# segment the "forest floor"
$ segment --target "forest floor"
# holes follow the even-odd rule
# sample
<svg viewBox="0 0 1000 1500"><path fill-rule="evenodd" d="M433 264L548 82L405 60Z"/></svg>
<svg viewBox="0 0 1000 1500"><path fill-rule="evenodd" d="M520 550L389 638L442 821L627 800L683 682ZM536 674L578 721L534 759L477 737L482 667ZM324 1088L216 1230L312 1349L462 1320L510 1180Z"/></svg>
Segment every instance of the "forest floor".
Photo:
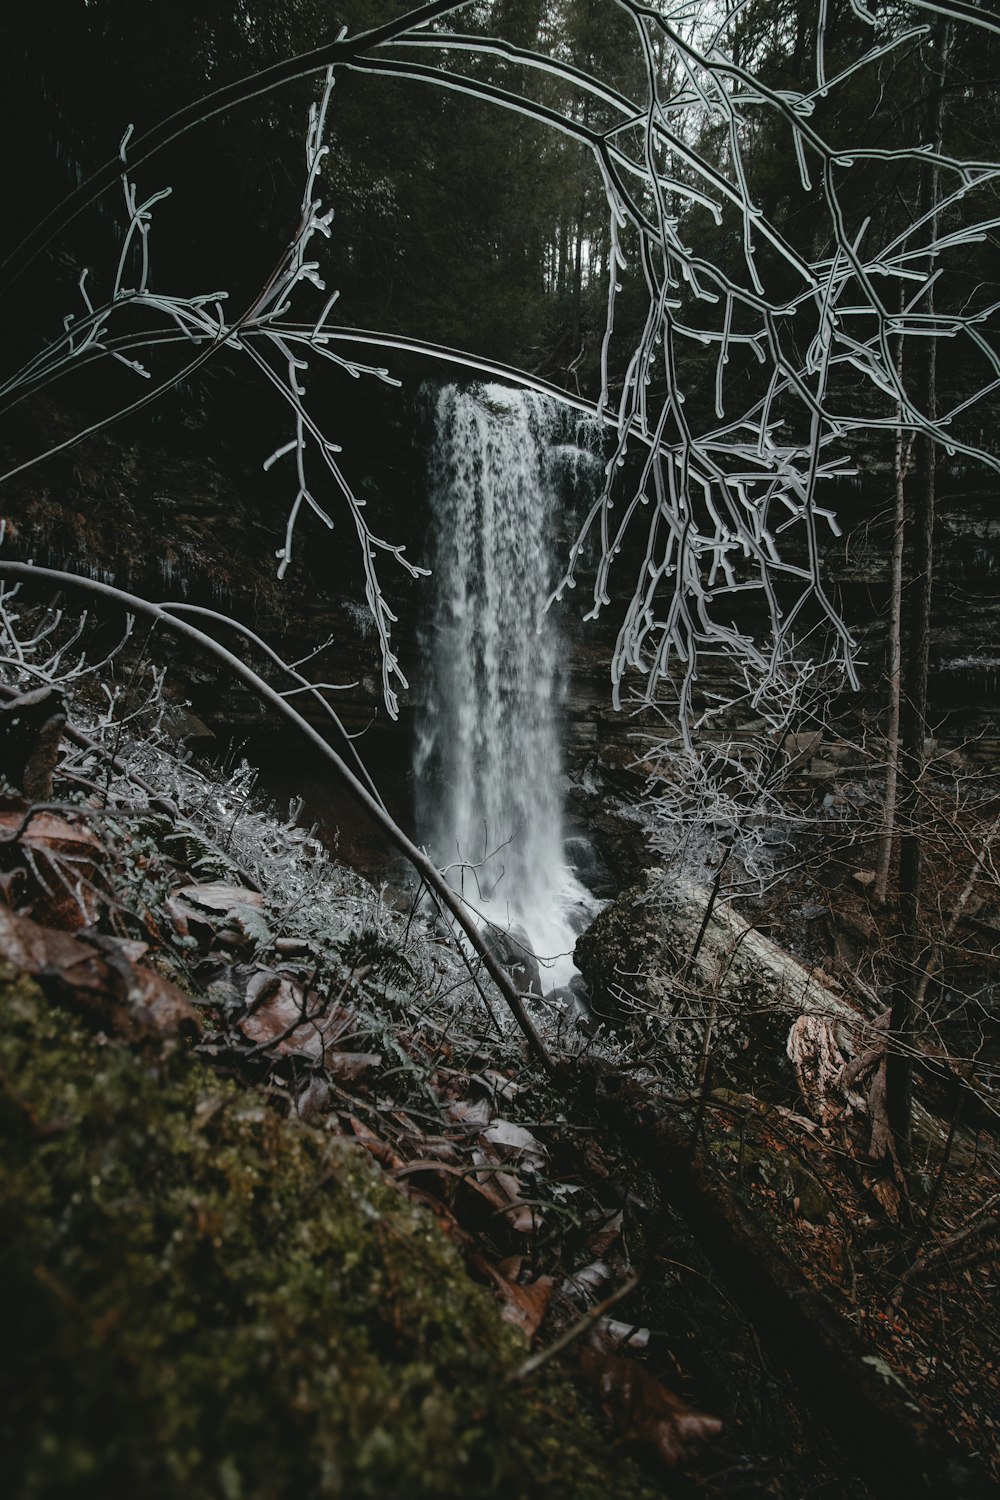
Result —
<svg viewBox="0 0 1000 1500"><path fill-rule="evenodd" d="M11 1339L3 1373L5 1441L24 1497L105 1493L122 1482L146 1494L319 1495L573 1494L863 1497L899 1493L884 1470L788 1371L741 1281L668 1194L656 1163L611 1129L585 1084L592 1068L614 1070L688 1134L709 1191L746 1209L784 1264L850 1329L924 1442L942 1461L932 1494L987 1495L997 1468L1000 1378L996 1354L1000 1160L991 1118L967 1124L930 1089L917 1097L913 1199L905 1203L866 1154L861 1118L820 1122L771 1091L716 1086L678 1099L655 1053L540 1004L537 1024L562 1069L555 1081L529 1064L492 991L408 892L394 895L333 864L315 839L255 801L250 771L204 774L148 733L92 724L48 753L52 782L28 798L13 784L0 810L0 921L4 1215L15 1231L2 1259Z"/></svg>

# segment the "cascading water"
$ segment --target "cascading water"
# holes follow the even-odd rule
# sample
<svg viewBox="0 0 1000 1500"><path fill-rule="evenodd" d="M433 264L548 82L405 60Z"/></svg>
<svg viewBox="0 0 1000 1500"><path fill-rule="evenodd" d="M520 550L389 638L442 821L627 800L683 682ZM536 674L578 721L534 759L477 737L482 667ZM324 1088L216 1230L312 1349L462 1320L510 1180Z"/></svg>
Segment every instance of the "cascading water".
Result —
<svg viewBox="0 0 1000 1500"><path fill-rule="evenodd" d="M433 397L434 435L428 472L433 531L433 616L426 633L430 704L420 726L416 756L418 816L431 852L482 919L502 929L522 927L540 963L544 990L567 983L575 971L571 959L575 938L597 906L565 863L560 785L562 770L558 720L560 650L554 621L542 611L551 587L554 518L560 498L560 467L581 457L581 450L561 442L562 414L540 396L493 384L469 388L443 387Z"/></svg>

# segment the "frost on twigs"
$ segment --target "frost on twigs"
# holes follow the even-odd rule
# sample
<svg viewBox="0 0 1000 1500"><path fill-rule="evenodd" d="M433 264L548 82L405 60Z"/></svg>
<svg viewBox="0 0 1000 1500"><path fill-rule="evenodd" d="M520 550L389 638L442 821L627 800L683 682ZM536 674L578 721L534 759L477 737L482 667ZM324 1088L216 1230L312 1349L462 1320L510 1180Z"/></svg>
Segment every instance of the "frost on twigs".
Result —
<svg viewBox="0 0 1000 1500"><path fill-rule="evenodd" d="M936 14L954 25L998 27L984 15L921 0L917 15L851 3L853 42L838 28L835 62L826 6L797 19L798 77L776 67L745 6L649 6L643 0L608 0L608 12L625 12L633 34L629 88L603 74L601 56L588 69L574 67L559 48L545 53L457 30L400 28L351 69L479 98L555 130L590 152L599 176L607 212L601 236L592 236L580 252L607 268L606 320L595 409L614 437L604 482L573 545L554 598L596 558L591 618L612 605L623 609L610 671L615 705L632 690L650 704L669 680L678 686L678 721L685 727L693 714L699 667L708 655L748 664L757 674L778 678L796 652L795 637L822 624L830 650L853 684L855 644L820 567L824 539L838 535L831 482L855 474L861 435L923 434L950 455L996 469L1000 464L984 442L985 402L1000 385L1000 359L987 334L997 307L987 289L968 300L961 280L941 281L968 250L996 229L994 197L1000 163L933 152L916 132L887 140L878 106L889 72L934 65ZM899 345L952 340L963 366L964 387L948 409L935 410L903 381L897 357ZM917 181L930 163L943 183L936 209L918 208ZM764 177L781 151L794 164L777 199ZM872 181L901 212L873 211ZM630 293L626 337L616 321L622 292ZM960 287L956 305L946 307L942 289ZM371 343L393 344L392 335L370 335ZM759 142L771 143L762 173ZM487 82L486 70L500 57L499 71Z"/></svg>
<svg viewBox="0 0 1000 1500"><path fill-rule="evenodd" d="M558 593L573 581L588 537L598 552L592 616L628 591L610 575L628 540L638 564L611 666L616 703L627 675L651 703L668 677L680 682L679 722L688 723L699 664L707 653L722 653L766 675L780 673L797 631L821 619L832 631L833 651L853 681L854 641L820 575L821 540L838 529L827 500L831 480L851 473L859 434L894 428L925 434L952 456L998 468L971 416L999 384L1000 358L982 331L997 308L978 303L927 311L922 298L956 252L983 239L995 222L994 195L1000 164L935 156L944 185L940 212L869 215L871 173L884 162L913 180L929 156L923 142L893 148L865 136L864 117L851 115L851 93L865 78L879 91L881 70L917 48L930 47L927 25L853 6L856 19L870 30L869 46L839 73L827 76L825 6L819 7L812 42L814 73L781 90L767 83L767 65L737 47L739 8L684 11L617 0L632 18L645 66L647 93L642 101L593 87L615 124L588 141L602 175L611 248L600 407L617 434L605 485L586 519ZM970 386L951 410L927 411L899 379L896 344L929 339L960 343ZM754 144L762 130L785 136L800 170L781 214L766 215L754 177ZM628 270L641 286L647 317L623 372L612 365L617 297ZM713 222L740 251L714 260L704 247ZM797 213L818 218L808 254L794 238ZM715 359L714 410L699 390L710 355ZM921 12L952 11L927 3Z"/></svg>
<svg viewBox="0 0 1000 1500"><path fill-rule="evenodd" d="M195 353L188 365L133 405L141 406L191 374L214 353L224 349L246 358L291 414L292 436L263 462L265 470L287 458L294 464L295 490L287 518L283 545L277 550L279 578L284 576L292 560L295 529L304 509L333 529L333 506L323 495L324 489L346 507L357 536L364 573L366 601L380 642L384 701L391 716L398 712L396 686L407 686L390 641L395 616L384 595L377 568L379 554L388 554L413 578L426 572L406 558L404 548L377 535L368 524L360 501L336 460L341 447L331 438L306 401L310 361L318 361L355 378L370 377L398 385L386 369L349 359L332 350L325 326L339 293L328 293L317 252L317 239L329 238L334 211L324 207L319 196L320 173L329 149L322 141L335 79L328 69L320 99L310 109L305 151L306 175L298 227L287 252L251 306L241 314L227 314L227 292L216 291L180 298L153 289L150 278L150 236L153 208L171 193L169 187L141 200L127 169L128 131L120 147L126 224L109 298L101 304L91 296L89 271L82 270L78 283L85 311L65 317L63 332L0 388L0 399L21 397L74 367L101 356L114 358L143 380L152 380L151 367L137 355L167 345L189 345ZM325 295L320 312L301 322L290 317L297 301L311 290ZM152 321L136 330L134 313L150 314Z"/></svg>
<svg viewBox="0 0 1000 1500"><path fill-rule="evenodd" d="M779 676L803 630L826 624L834 657L853 681L855 641L822 579L822 542L837 531L830 483L855 472L861 435L919 434L962 463L1000 468L983 435L993 424L987 402L1000 386L1000 360L991 331L998 308L986 279L972 291L967 252L995 233L998 163L934 150L909 126L917 111L888 122L881 105L890 75L922 79L944 63L943 25L1000 30L988 9L932 3L869 9L850 0L850 23L829 40L827 4L796 17L796 76L774 60L786 42L779 17L772 34L747 5L654 7L639 0L606 0L607 9L630 19L633 46L628 85L567 62L562 45L535 51L499 37L447 28L493 21L493 10L457 0L433 28L402 15L334 66L466 96L533 121L591 153L604 194L607 226L585 248L607 271L607 300L596 411L613 434L605 482L586 517L555 595L574 585L586 559L596 558L591 617L612 605L622 610L611 667L614 702L636 687L653 704L668 679L678 683L680 724L692 716L699 665L713 653ZM316 247L332 230L318 193L334 68L310 117L300 223L288 253L249 310L228 316L221 292L180 299L153 292L149 281L148 231L158 193L141 201L120 154L128 225L110 298L101 304L81 276L84 313L0 390L0 399L18 399L72 364L110 355L147 377L140 353L174 341L192 345L195 357L158 390L168 389L223 347L248 359L289 410L292 432L266 462L295 465L294 492L278 564L285 571L303 510L332 526L331 493L348 511L359 542L366 598L381 645L383 695L393 715L403 677L390 643L393 618L375 564L387 552L411 576L423 571L371 528L337 460L338 447L307 401L307 374L321 367L388 380L388 373L335 354L335 341L444 352L403 335L334 328ZM901 371L918 366L921 348L950 342L962 385L937 409ZM154 314L153 328L115 332L122 307ZM474 353L447 350L448 356L485 374L498 368ZM782 155L793 165L776 196L766 178ZM630 299L629 333L615 322L622 292ZM923 187L927 170L939 180L929 209ZM313 300L309 317L292 316L305 294ZM505 370L505 377L538 386L534 375ZM579 409L579 391L562 396Z"/></svg>
<svg viewBox="0 0 1000 1500"><path fill-rule="evenodd" d="M693 724L684 720L679 731L665 712L666 733L635 735L647 779L643 808L649 846L668 875L657 899L669 901L671 887L679 878L713 890L720 900L734 894L763 893L780 875L804 820L783 794L797 763L787 747L799 730L825 721L831 693L840 682L840 672L799 656L786 661L778 672L754 671L746 662L727 692L710 697L708 707Z"/></svg>

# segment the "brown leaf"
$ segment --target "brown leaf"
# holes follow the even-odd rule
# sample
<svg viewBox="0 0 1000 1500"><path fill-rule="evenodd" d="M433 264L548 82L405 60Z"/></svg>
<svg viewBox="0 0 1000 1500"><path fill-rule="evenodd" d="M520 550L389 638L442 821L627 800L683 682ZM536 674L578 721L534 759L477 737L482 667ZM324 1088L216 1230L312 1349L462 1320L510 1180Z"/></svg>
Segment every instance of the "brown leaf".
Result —
<svg viewBox="0 0 1000 1500"><path fill-rule="evenodd" d="M47 993L52 988L105 997L116 988L113 971L93 946L69 934L42 926L29 918L0 907L0 954L17 969L39 979Z"/></svg>
<svg viewBox="0 0 1000 1500"><path fill-rule="evenodd" d="M581 1365L587 1377L594 1382L605 1413L622 1436L649 1443L655 1448L664 1464L670 1467L690 1458L695 1447L721 1430L721 1421L695 1410L655 1379L640 1362L586 1348L581 1353Z"/></svg>
<svg viewBox="0 0 1000 1500"><path fill-rule="evenodd" d="M498 1268L487 1261L477 1251L470 1256L470 1263L493 1284L501 1300L501 1318L521 1330L529 1340L533 1338L545 1315L552 1294L553 1282L551 1277L541 1276L529 1285L521 1286L507 1279Z"/></svg>
<svg viewBox="0 0 1000 1500"><path fill-rule="evenodd" d="M149 1022L155 1030L165 1035L185 1034L196 1035L202 1031L201 1017L187 996L176 986L152 969L136 966L132 969L133 981L129 988L129 999L139 1011L140 1018Z"/></svg>
<svg viewBox="0 0 1000 1500"><path fill-rule="evenodd" d="M221 882L211 882L185 886L174 892L174 898L196 909L218 913L224 915L237 906L251 906L259 909L263 907L264 901L262 894L249 888Z"/></svg>
<svg viewBox="0 0 1000 1500"><path fill-rule="evenodd" d="M529 1206L521 1205L513 1208L513 1212L508 1212L505 1217L509 1227L519 1233L528 1234L534 1234L541 1226L542 1219L539 1211Z"/></svg>
<svg viewBox="0 0 1000 1500"><path fill-rule="evenodd" d="M275 1056L304 1055L319 1063L323 1056L323 1035L313 1016L316 1006L310 1006L302 988L290 980L266 974L255 992L266 996L253 1012L239 1022L240 1031L255 1045L268 1046Z"/></svg>
<svg viewBox="0 0 1000 1500"><path fill-rule="evenodd" d="M381 1165L392 1171L403 1166L402 1160L392 1148L359 1119L353 1116L347 1116L348 1120L355 1137Z"/></svg>
<svg viewBox="0 0 1000 1500"><path fill-rule="evenodd" d="M302 1120L310 1120L322 1112L329 1102L330 1090L328 1083L321 1076L313 1076L304 1090L295 1099L295 1112Z"/></svg>
<svg viewBox="0 0 1000 1500"><path fill-rule="evenodd" d="M334 1078L341 1082L355 1082L365 1074L381 1067L383 1059L382 1054L366 1053L356 1053L345 1051L328 1051L324 1055L325 1065Z"/></svg>
<svg viewBox="0 0 1000 1500"><path fill-rule="evenodd" d="M97 918L98 902L91 885L97 867L105 857L103 845L85 822L76 823L49 812L41 811L28 817L21 809L0 811L0 844L14 845L25 854L26 893L31 899L34 918L45 925L73 929L92 924Z"/></svg>
<svg viewBox="0 0 1000 1500"><path fill-rule="evenodd" d="M529 1340L533 1338L546 1313L552 1293L553 1283L551 1276L540 1276L533 1283L523 1286L505 1281L503 1288L503 1305L501 1311L501 1318L519 1328Z"/></svg>
<svg viewBox="0 0 1000 1500"><path fill-rule="evenodd" d="M589 1238L587 1242L588 1249L597 1259L602 1259L607 1252L617 1241L621 1236L623 1228L623 1211L618 1211L605 1221Z"/></svg>
<svg viewBox="0 0 1000 1500"><path fill-rule="evenodd" d="M185 905L171 896L164 901L163 908L169 917L176 933L183 938L190 935L189 918L191 911Z"/></svg>
<svg viewBox="0 0 1000 1500"><path fill-rule="evenodd" d="M245 985L245 1003L251 1009L255 1009L278 993L283 976L268 968L257 967L250 973Z"/></svg>
<svg viewBox="0 0 1000 1500"><path fill-rule="evenodd" d="M134 963L132 957L143 945L96 935L93 942L52 929L0 907L0 954L21 971L36 978L47 995L81 1006L108 1028L128 1032L132 1021L166 1035L183 1030L200 1031L201 1021L186 994L154 970Z"/></svg>
<svg viewBox="0 0 1000 1500"><path fill-rule="evenodd" d="M0 813L0 837L7 842L20 829L13 841L29 847L35 851L78 858L85 857L95 863L104 857L104 849L99 840L86 823L74 823L52 812L40 811L26 819L26 813L6 810Z"/></svg>
<svg viewBox="0 0 1000 1500"><path fill-rule="evenodd" d="M445 1137L423 1136L422 1143L425 1154L449 1163L454 1163L460 1160L460 1154L454 1143Z"/></svg>

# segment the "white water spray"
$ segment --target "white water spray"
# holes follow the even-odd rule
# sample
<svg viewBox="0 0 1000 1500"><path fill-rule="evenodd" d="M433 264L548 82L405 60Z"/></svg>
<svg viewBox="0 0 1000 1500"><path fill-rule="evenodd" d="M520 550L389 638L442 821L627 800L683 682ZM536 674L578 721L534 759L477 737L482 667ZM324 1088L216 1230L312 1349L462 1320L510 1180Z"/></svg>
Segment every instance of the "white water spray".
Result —
<svg viewBox="0 0 1000 1500"><path fill-rule="evenodd" d="M542 611L551 586L554 515L560 499L559 472L580 460L582 450L562 440L562 413L539 396L493 384L464 389L444 386L434 397L435 434L428 472L433 524L433 620L426 634L430 703L421 725L416 756L418 814L433 855L479 916L500 928L523 927L539 960L543 990L567 983L575 971L571 958L575 938L598 907L564 861L559 730L560 652L555 622Z"/></svg>

